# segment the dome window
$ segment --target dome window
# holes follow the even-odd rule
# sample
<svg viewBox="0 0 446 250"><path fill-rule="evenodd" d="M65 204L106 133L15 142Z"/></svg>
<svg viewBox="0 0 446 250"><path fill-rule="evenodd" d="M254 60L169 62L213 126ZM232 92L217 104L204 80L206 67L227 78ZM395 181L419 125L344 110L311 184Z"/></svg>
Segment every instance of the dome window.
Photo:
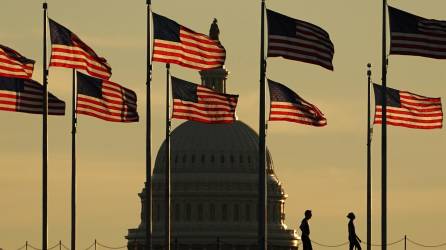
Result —
<svg viewBox="0 0 446 250"><path fill-rule="evenodd" d="M234 163L234 156L232 155L231 154L230 159L231 163Z"/></svg>
<svg viewBox="0 0 446 250"><path fill-rule="evenodd" d="M227 206L228 205L224 204L222 206L222 221L227 221L227 211L228 213L227 209Z"/></svg>
<svg viewBox="0 0 446 250"><path fill-rule="evenodd" d="M239 158L240 163L243 163L243 156L241 154Z"/></svg>
<svg viewBox="0 0 446 250"><path fill-rule="evenodd" d="M211 155L211 162L214 163L215 159L214 155Z"/></svg>
<svg viewBox="0 0 446 250"><path fill-rule="evenodd" d="M251 209L250 204L246 204L245 209L245 215L246 221L251 221Z"/></svg>
<svg viewBox="0 0 446 250"><path fill-rule="evenodd" d="M224 163L225 160L224 155L221 155L221 163Z"/></svg>
<svg viewBox="0 0 446 250"><path fill-rule="evenodd" d="M198 221L203 221L203 206L202 204L198 204L197 210L198 214Z"/></svg>
<svg viewBox="0 0 446 250"><path fill-rule="evenodd" d="M186 163L186 154L184 154L182 160L183 163Z"/></svg>
<svg viewBox="0 0 446 250"><path fill-rule="evenodd" d="M204 163L205 163L205 156L203 153L201 156L201 162Z"/></svg>
<svg viewBox="0 0 446 250"><path fill-rule="evenodd" d="M191 220L191 205L188 203L186 206L186 220L189 221Z"/></svg>
<svg viewBox="0 0 446 250"><path fill-rule="evenodd" d="M192 155L191 160L192 163L196 162L195 161L195 155Z"/></svg>
<svg viewBox="0 0 446 250"><path fill-rule="evenodd" d="M215 220L215 205L211 203L209 208L210 210L210 220L213 221Z"/></svg>
<svg viewBox="0 0 446 250"><path fill-rule="evenodd" d="M239 221L239 206L238 204L234 204L233 219L235 221Z"/></svg>
<svg viewBox="0 0 446 250"><path fill-rule="evenodd" d="M177 163L178 161L178 155L179 154L175 155L175 159L174 162Z"/></svg>

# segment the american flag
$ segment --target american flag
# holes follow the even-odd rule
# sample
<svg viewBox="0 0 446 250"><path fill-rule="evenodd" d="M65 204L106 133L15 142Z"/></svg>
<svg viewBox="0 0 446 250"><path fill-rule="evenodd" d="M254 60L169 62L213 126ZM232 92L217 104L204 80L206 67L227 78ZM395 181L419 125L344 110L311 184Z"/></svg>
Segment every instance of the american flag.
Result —
<svg viewBox="0 0 446 250"><path fill-rule="evenodd" d="M137 111L137 96L133 91L113 82L96 78L77 72L77 90L78 95L77 100L77 106L76 111L77 113L91 116L108 121L115 122L137 122L139 118Z"/></svg>
<svg viewBox="0 0 446 250"><path fill-rule="evenodd" d="M386 124L394 126L399 126L417 129L431 129L442 128L442 124L443 116L441 102L441 98L432 98L418 95L405 91L401 91L387 87L387 117ZM375 117L374 124L382 124L382 86L374 84L375 100Z"/></svg>
<svg viewBox="0 0 446 250"><path fill-rule="evenodd" d="M268 57L282 57L287 59L305 62L318 65L330 70L333 70L333 66L332 62L334 53L334 46L330 39L329 35L326 31L319 27L310 23L292 18L268 9L267 10L268 32Z"/></svg>
<svg viewBox="0 0 446 250"><path fill-rule="evenodd" d="M17 78L31 78L33 73L34 65L35 61L27 58L23 56L16 51L10 48L0 44L0 76L10 77Z"/></svg>
<svg viewBox="0 0 446 250"><path fill-rule="evenodd" d="M221 45L219 41L213 40L207 36L193 31L163 16L153 13L154 29L153 61L167 63L177 64L181 66L194 69L203 70L220 67L224 65L226 54L225 48Z"/></svg>
<svg viewBox="0 0 446 250"><path fill-rule="evenodd" d="M285 121L299 123L313 126L320 127L327 125L327 121L322 112L314 105L306 101L293 91L284 85L273 81L268 79L268 83L270 94L270 110L269 121Z"/></svg>
<svg viewBox="0 0 446 250"><path fill-rule="evenodd" d="M59 67L72 68L86 71L92 76L104 79L109 79L111 76L111 68L105 59L99 56L75 34L63 26L50 19L49 20L52 48L51 55L50 66Z"/></svg>
<svg viewBox="0 0 446 250"><path fill-rule="evenodd" d="M30 113L33 114L43 114L43 108L42 103L43 95L43 86L39 83L30 79L17 78L13 78L0 76L0 110L6 111ZM48 115L65 115L65 103L50 93L48 93Z"/></svg>
<svg viewBox="0 0 446 250"><path fill-rule="evenodd" d="M419 56L440 59L446 59L446 21L442 21L430 19L426 19L406 12L389 6L390 30L391 37L390 50L390 54Z"/></svg>
<svg viewBox="0 0 446 250"><path fill-rule="evenodd" d="M236 117L235 113L238 100L238 95L232 95L220 93L208 88L173 77L172 78L173 110L172 116L173 118L190 120L207 123L231 123L235 121Z"/></svg>

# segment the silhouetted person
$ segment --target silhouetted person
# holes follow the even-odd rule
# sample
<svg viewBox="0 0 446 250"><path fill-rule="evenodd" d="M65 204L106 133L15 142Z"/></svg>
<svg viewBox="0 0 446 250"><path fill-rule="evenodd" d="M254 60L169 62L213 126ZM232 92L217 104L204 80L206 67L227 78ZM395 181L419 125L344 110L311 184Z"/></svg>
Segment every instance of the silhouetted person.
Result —
<svg viewBox="0 0 446 250"><path fill-rule="evenodd" d="M304 218L301 223L300 228L301 232L301 237L303 248L303 250L312 250L312 246L311 241L309 237L310 233L310 229L309 227L308 220L312 217L312 213L311 210L306 210L304 214L305 217Z"/></svg>
<svg viewBox="0 0 446 250"><path fill-rule="evenodd" d="M353 250L354 247L356 247L356 249L361 250L360 242L361 242L360 238L356 235L354 223L353 222L355 218L355 216L353 212L350 212L346 217L350 219L348 224L349 242L349 249L352 250Z"/></svg>
<svg viewBox="0 0 446 250"><path fill-rule="evenodd" d="M213 23L211 25L209 33L209 37L214 40L219 41L219 33L220 33L216 18L214 18Z"/></svg>

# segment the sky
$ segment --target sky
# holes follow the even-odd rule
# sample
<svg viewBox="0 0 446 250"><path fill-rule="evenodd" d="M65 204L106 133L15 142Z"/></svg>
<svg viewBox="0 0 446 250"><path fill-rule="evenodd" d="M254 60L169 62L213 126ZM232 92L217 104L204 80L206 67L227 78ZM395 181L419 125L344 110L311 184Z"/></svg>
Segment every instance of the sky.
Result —
<svg viewBox="0 0 446 250"><path fill-rule="evenodd" d="M277 58L268 59L267 76L290 87L307 100L315 104L326 114L328 125L322 128L279 122L269 124L267 144L273 158L275 171L288 196L285 209L287 227L297 229L306 208L314 212L310 222L312 239L321 243L336 244L347 241L347 212L356 212L357 235L366 240L366 175L367 63L372 63L372 81L379 83L381 78L381 1L338 0L282 0L267 2L267 8L316 24L328 31L335 48L333 72L314 65ZM110 246L124 246L127 229L137 227L140 222L140 201L138 195L145 181L145 143L146 9L145 0L122 1L114 0L49 0L49 17L69 28L100 55L106 58L113 69L112 80L134 90L138 96L140 122L131 124L110 123L87 116L78 117L77 152L77 175L78 247L83 250L95 240ZM405 236L422 243L433 244L445 242L446 206L445 158L446 134L443 129L427 131L388 126L388 242L396 241ZM0 249L17 249L27 241L36 247L41 247L41 116L21 113L0 112L0 238ZM260 23L260 1L248 0L205 1L153 0L153 11L166 16L198 32L207 33L214 17L218 19L221 41L227 51L226 68L231 72L226 85L228 93L240 94L237 116L254 129L258 130ZM65 117L49 117L48 228L50 246L61 240L68 246L70 241L71 103L71 69L50 68L49 90L68 104ZM2 14L0 18L0 44L12 47L27 57L36 60L34 79L42 82L42 2L33 0L2 0ZM446 93L446 61L417 57L391 55L389 59L388 86L432 97L444 97ZM154 160L164 135L164 65L154 63L152 88L152 155ZM381 128L375 125L372 142L373 200L372 242L380 243ZM445 0L415 1L392 0L390 5L427 18L446 20ZM172 75L198 83L200 79L197 71L172 65ZM174 120L173 128L183 122ZM410 249L421 249L411 244Z"/></svg>

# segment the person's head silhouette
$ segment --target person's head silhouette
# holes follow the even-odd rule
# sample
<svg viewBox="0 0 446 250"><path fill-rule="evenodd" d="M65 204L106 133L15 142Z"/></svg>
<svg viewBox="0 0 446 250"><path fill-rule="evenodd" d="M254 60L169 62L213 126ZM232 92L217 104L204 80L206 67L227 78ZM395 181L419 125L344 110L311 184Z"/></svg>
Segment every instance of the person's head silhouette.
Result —
<svg viewBox="0 0 446 250"><path fill-rule="evenodd" d="M304 215L307 220L311 218L312 217L312 213L311 210L306 210L304 213Z"/></svg>
<svg viewBox="0 0 446 250"><path fill-rule="evenodd" d="M348 213L347 218L351 219L349 220L354 220L355 218L355 214L353 212L349 212L351 213Z"/></svg>

